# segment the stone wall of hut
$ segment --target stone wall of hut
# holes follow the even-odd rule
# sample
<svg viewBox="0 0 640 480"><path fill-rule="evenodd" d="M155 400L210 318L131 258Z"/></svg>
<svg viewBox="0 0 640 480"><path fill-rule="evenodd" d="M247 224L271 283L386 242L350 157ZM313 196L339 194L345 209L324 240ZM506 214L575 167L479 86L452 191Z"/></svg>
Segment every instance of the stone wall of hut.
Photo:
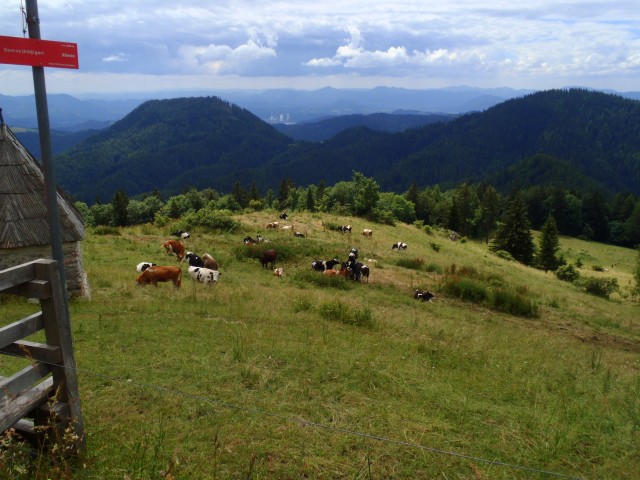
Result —
<svg viewBox="0 0 640 480"><path fill-rule="evenodd" d="M79 297L90 298L90 290L87 277L84 271L82 256L82 247L81 242L68 242L63 244L63 250L67 290L69 297ZM0 270L12 267L33 261L40 258L52 258L51 249L51 245L36 245L32 246L9 249L0 249Z"/></svg>

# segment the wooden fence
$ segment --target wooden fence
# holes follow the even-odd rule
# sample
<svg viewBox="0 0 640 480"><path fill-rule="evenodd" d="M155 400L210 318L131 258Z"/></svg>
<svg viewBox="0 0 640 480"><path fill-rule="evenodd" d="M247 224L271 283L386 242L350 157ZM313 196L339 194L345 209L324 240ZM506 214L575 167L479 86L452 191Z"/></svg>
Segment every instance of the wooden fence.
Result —
<svg viewBox="0 0 640 480"><path fill-rule="evenodd" d="M11 294L39 300L40 311L0 328L0 354L23 357L29 365L7 377L1 366L12 362L0 362L0 433L12 428L43 449L51 441L60 441L64 432L76 434L65 446L73 454L85 446L83 419L78 390L72 338L67 308L55 260L40 259L0 271L0 295ZM43 330L46 343L23 340Z"/></svg>

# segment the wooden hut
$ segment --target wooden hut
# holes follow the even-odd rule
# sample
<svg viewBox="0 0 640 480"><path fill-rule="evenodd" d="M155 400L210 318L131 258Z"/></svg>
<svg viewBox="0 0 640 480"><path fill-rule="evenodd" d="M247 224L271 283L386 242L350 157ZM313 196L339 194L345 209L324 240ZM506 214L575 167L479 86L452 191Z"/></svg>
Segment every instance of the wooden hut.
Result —
<svg viewBox="0 0 640 480"><path fill-rule="evenodd" d="M8 126L4 124L0 112L0 270L15 266L41 258L52 258L44 176L41 166L18 140ZM57 199L60 219L67 291L70 296L81 296L88 297L90 293L87 279L83 266L81 242L84 238L84 223L80 213L62 190L58 188Z"/></svg>

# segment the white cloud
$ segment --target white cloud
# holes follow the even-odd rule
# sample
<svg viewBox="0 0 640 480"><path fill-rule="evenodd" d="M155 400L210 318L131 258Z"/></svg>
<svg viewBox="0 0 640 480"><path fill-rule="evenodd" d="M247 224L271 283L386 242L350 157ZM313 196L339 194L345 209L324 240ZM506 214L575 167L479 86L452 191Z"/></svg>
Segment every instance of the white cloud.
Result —
<svg viewBox="0 0 640 480"><path fill-rule="evenodd" d="M108 63L113 62L124 62L128 61L127 56L125 53L120 52L120 53L110 55L102 59L103 61Z"/></svg>
<svg viewBox="0 0 640 480"><path fill-rule="evenodd" d="M228 74L240 72L246 68L248 64L277 56L273 46L264 46L261 42L250 38L247 42L234 48L227 45L185 46L181 47L179 52L182 62L194 71L204 71L216 74Z"/></svg>
<svg viewBox="0 0 640 480"><path fill-rule="evenodd" d="M226 82L228 78L262 87L265 78L289 87L308 85L369 86L377 82L400 86L418 85L469 84L539 88L559 87L569 84L599 87L638 89L631 80L640 74L640 13L636 1L626 0L540 0L536 2L520 0L392 0L320 0L313 2L298 0L204 0L196 3L184 0L91 1L81 0L50 0L39 5L42 38L78 42L81 69L70 76L132 75L136 78L156 78L179 83ZM0 31L3 35L22 36L18 9L0 2ZM29 84L3 85L1 93L28 92ZM16 68L0 65L0 72ZM96 87L111 88L98 80Z"/></svg>

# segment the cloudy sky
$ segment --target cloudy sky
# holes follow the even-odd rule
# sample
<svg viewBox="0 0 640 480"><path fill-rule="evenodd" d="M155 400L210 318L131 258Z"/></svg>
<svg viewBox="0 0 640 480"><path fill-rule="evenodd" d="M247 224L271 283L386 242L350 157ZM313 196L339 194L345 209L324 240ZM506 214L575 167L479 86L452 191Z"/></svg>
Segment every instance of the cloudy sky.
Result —
<svg viewBox="0 0 640 480"><path fill-rule="evenodd" d="M330 86L338 88L368 88L380 85L410 88L436 88L459 85L540 89L578 86L625 91L640 91L640 10L637 0L391 0L320 0L316 1L210 0L189 1L175 0L39 0L41 38L78 43L80 70L46 68L47 92L81 96L93 93L156 92L167 90L201 90L287 88L314 89ZM34 93L30 67L0 65L0 93L8 96ZM0 35L22 37L21 0L0 1Z"/></svg>

